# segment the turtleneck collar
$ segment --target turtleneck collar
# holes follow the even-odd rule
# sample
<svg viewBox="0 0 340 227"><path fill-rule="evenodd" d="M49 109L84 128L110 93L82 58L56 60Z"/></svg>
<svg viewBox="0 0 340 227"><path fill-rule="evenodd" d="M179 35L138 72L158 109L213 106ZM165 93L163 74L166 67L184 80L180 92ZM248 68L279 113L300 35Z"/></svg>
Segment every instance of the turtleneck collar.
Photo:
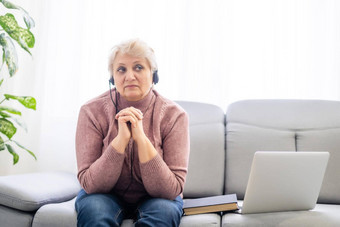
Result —
<svg viewBox="0 0 340 227"><path fill-rule="evenodd" d="M129 101L127 100L118 93L117 99L118 109L121 110L131 106L138 109L142 111L143 114L146 114L145 113L153 100L153 99L155 95L152 88L150 90L146 96L140 100L136 101Z"/></svg>

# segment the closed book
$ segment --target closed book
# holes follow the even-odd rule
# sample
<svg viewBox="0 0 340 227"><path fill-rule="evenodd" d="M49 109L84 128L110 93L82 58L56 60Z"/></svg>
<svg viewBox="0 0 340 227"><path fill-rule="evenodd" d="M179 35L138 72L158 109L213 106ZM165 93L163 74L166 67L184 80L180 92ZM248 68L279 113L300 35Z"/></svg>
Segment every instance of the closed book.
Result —
<svg viewBox="0 0 340 227"><path fill-rule="evenodd" d="M207 213L218 212L225 211L238 210L237 198L236 194L227 194L229 195L214 196L201 198L193 199L184 199L183 210L185 214L185 215L189 215Z"/></svg>

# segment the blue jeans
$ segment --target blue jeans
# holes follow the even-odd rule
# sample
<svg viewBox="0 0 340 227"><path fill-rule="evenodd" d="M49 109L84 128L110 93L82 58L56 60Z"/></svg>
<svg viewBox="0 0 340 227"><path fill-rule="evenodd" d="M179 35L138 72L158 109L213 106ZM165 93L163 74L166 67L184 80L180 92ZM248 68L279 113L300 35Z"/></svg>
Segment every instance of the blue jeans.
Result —
<svg viewBox="0 0 340 227"><path fill-rule="evenodd" d="M82 189L79 193L76 200L75 206L77 213L78 226L87 226L91 227L98 226L104 227L105 226L120 226L124 218L134 218L135 220L134 226L155 226L159 227L166 226L179 226L182 213L183 202L181 197L179 196L174 200L170 200L159 198L148 198L135 205L127 204L117 196L112 194L88 194Z"/></svg>

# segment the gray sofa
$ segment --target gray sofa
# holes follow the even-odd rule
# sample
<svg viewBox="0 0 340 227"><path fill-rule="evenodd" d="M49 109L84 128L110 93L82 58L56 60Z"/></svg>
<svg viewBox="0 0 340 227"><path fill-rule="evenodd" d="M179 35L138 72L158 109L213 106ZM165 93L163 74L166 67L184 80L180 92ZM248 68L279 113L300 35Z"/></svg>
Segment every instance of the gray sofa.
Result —
<svg viewBox="0 0 340 227"><path fill-rule="evenodd" d="M334 101L306 100L247 100L230 104L226 112L214 105L192 102L177 102L190 114L190 124L191 150L189 168L184 194L185 198L189 198L236 193L241 205L245 191L254 152L258 150L305 151L330 151L330 158L316 208L309 211L298 211L241 215L237 213L215 213L186 216L181 219L181 227L194 226L340 226L340 102ZM16 227L27 226L42 227L51 226L66 227L76 226L76 213L74 209L75 197L80 188L76 178L75 174L59 172L51 173L35 173L0 177L0 226ZM132 226L132 220L124 220L123 226Z"/></svg>

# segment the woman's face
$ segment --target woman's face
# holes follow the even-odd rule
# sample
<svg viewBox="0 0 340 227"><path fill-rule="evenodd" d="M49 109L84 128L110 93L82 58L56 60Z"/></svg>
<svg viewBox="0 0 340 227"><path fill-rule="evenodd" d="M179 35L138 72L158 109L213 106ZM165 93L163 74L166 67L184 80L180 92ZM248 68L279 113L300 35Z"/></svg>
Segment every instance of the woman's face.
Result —
<svg viewBox="0 0 340 227"><path fill-rule="evenodd" d="M151 68L146 58L134 57L130 55L126 54L122 54L118 52L113 63L113 75L115 83L116 88L120 94L128 101L136 101L140 100L146 96L150 90L152 83L152 75Z"/></svg>

